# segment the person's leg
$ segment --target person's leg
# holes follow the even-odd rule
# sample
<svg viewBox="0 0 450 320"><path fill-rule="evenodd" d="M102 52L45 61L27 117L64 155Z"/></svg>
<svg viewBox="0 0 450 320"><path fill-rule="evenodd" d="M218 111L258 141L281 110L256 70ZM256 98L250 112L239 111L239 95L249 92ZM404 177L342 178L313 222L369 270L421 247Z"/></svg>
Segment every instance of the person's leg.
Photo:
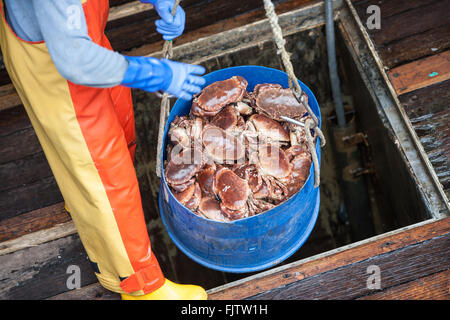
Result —
<svg viewBox="0 0 450 320"><path fill-rule="evenodd" d="M118 120L124 132L130 154L133 160L135 159L136 141L135 122L133 106L132 100L131 89L123 86L117 86L110 89L111 97Z"/></svg>
<svg viewBox="0 0 450 320"><path fill-rule="evenodd" d="M124 129L118 119L109 90L88 88L67 83L51 88L58 93L43 97L36 93L27 104L27 111L34 126L81 239L95 270L100 283L109 290L122 293L129 292L139 295L154 291L164 284L165 280L157 261L152 252L142 209L141 200L138 184Z"/></svg>

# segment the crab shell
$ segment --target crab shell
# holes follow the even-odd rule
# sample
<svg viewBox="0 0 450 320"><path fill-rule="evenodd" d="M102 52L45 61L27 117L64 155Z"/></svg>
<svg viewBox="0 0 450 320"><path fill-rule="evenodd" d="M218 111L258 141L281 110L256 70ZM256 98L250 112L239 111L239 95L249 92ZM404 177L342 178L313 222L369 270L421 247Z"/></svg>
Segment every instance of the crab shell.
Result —
<svg viewBox="0 0 450 320"><path fill-rule="evenodd" d="M226 207L225 207L221 202L220 207L225 216L230 220L236 220L241 219L247 217L249 213L248 207L246 204L245 207L240 210L230 210L230 209Z"/></svg>
<svg viewBox="0 0 450 320"><path fill-rule="evenodd" d="M241 139L214 125L208 124L203 128L202 137L202 142L208 155L216 161L221 162L230 160L232 161L242 159L245 155L245 147Z"/></svg>
<svg viewBox="0 0 450 320"><path fill-rule="evenodd" d="M200 171L203 166L203 159L202 150L195 148L188 148L176 155L172 156L166 167L165 176L167 181L169 185L181 185L191 180L191 179L196 173Z"/></svg>
<svg viewBox="0 0 450 320"><path fill-rule="evenodd" d="M257 132L261 134L265 137L273 141L288 142L290 141L290 137L289 133L279 122L272 119L262 114L253 114L247 121L253 124Z"/></svg>
<svg viewBox="0 0 450 320"><path fill-rule="evenodd" d="M235 173L241 178L247 181L248 184L252 193L256 193L257 192L262 188L263 184L263 182L261 176L260 176L256 167L254 164L245 163L243 164L238 164L233 168L233 172Z"/></svg>
<svg viewBox="0 0 450 320"><path fill-rule="evenodd" d="M195 183L194 187L194 191L192 197L186 202L184 204L187 208L193 211L197 209L201 201L202 196L201 191L201 189L198 183Z"/></svg>
<svg viewBox="0 0 450 320"><path fill-rule="evenodd" d="M237 126L239 118L239 112L231 105L229 105L224 108L216 115L212 119L210 123L224 130L229 130L234 128Z"/></svg>
<svg viewBox="0 0 450 320"><path fill-rule="evenodd" d="M275 205L271 203L264 200L257 199L253 197L251 197L248 202L249 211L249 215L252 216L271 209L275 207Z"/></svg>
<svg viewBox="0 0 450 320"><path fill-rule="evenodd" d="M292 173L289 179L286 183L288 190L288 196L290 197L301 189L306 181L309 175L312 162L311 157L309 153L305 152L294 157L291 161L292 169Z"/></svg>
<svg viewBox="0 0 450 320"><path fill-rule="evenodd" d="M264 176L270 176L279 179L287 178L291 173L291 166L288 157L283 149L275 145L269 144L260 145L258 149L257 166L260 172Z"/></svg>
<svg viewBox="0 0 450 320"><path fill-rule="evenodd" d="M193 183L195 184L190 185L187 189L182 192L178 192L173 193L174 197L182 204L189 208L190 209L195 210L198 206L200 202L201 196L201 189L198 183Z"/></svg>
<svg viewBox="0 0 450 320"><path fill-rule="evenodd" d="M229 212L238 211L245 209L247 200L251 192L246 180L242 179L238 176L231 170L225 167L223 167L216 172L214 182L214 188L215 193L221 201L221 208Z"/></svg>
<svg viewBox="0 0 450 320"><path fill-rule="evenodd" d="M221 210L219 201L214 197L203 197L201 200L197 210L199 214L200 214L205 217L212 220L224 222L229 222L230 220L225 215L223 211Z"/></svg>
<svg viewBox="0 0 450 320"><path fill-rule="evenodd" d="M247 80L240 76L233 76L232 78L225 80L215 82L205 87L198 96L194 98L191 109L192 113L199 116L209 116L217 114L222 108L231 103L239 102L243 97L246 91L247 85L248 84Z"/></svg>
<svg viewBox="0 0 450 320"><path fill-rule="evenodd" d="M195 178L192 178L186 182L179 184L170 184L170 185L176 193L177 192L182 192L186 190L188 188L195 183Z"/></svg>
<svg viewBox="0 0 450 320"><path fill-rule="evenodd" d="M216 168L214 164L210 165L211 164L207 164L204 169L197 174L197 180L200 186L202 193L203 196L214 196L214 188L213 190L214 177L216 170Z"/></svg>
<svg viewBox="0 0 450 320"><path fill-rule="evenodd" d="M300 118L307 112L305 106L299 103L289 88L283 89L280 85L272 84L258 84L255 88L253 98L253 104L257 111L265 114L271 118L280 121L284 121L279 117L284 116L292 118ZM307 96L305 93L305 103L307 103Z"/></svg>

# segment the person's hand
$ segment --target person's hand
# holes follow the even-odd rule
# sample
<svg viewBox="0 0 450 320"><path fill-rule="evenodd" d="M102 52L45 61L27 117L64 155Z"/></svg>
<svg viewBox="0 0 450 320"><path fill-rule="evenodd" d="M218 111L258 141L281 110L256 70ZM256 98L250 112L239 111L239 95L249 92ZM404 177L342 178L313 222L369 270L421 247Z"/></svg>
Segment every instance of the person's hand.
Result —
<svg viewBox="0 0 450 320"><path fill-rule="evenodd" d="M181 98L185 100L191 100L192 96L200 92L202 88L201 88L205 83L205 78L200 77L205 71L205 67L198 65L186 64L173 61L166 59L161 60L166 63L172 71L173 77L171 82L169 86L165 91L177 97Z"/></svg>
<svg viewBox="0 0 450 320"><path fill-rule="evenodd" d="M194 65L176 62L166 59L159 59L147 57L132 57L124 56L128 61L129 64L121 84L128 87L141 89L150 92L161 90L180 98L187 100L192 99L192 96L200 92L202 87L205 83L205 79L200 76L205 72L205 68L199 65Z"/></svg>
<svg viewBox="0 0 450 320"><path fill-rule="evenodd" d="M181 6L178 6L174 17L171 13L175 0L141 0L142 3L152 3L154 6L161 19L156 21L155 24L157 28L157 32L163 35L163 39L168 40L172 40L179 36L183 33L185 25L185 13Z"/></svg>

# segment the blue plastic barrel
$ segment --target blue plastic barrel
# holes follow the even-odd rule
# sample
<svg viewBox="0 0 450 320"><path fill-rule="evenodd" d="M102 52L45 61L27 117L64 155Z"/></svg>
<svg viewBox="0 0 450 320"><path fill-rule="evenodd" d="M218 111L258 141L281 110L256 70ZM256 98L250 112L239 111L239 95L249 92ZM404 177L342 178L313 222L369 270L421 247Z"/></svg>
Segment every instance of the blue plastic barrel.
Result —
<svg viewBox="0 0 450 320"><path fill-rule="evenodd" d="M312 164L309 177L302 189L288 200L276 207L270 210L255 216L231 222L217 222L198 216L185 207L173 196L163 174L159 195L159 202L161 218L169 235L179 249L192 259L204 266L217 270L226 272L241 273L259 271L273 266L285 260L300 248L312 231L318 216L320 200L319 188L314 189L314 172ZM253 91L255 85L261 83L276 83L288 88L288 77L284 72L274 69L258 66L238 66L224 69L205 75L206 85L238 75L244 77L248 82L248 90ZM169 126L176 116L189 114L191 102L179 99L174 105L169 115L164 134L164 150L166 149L167 137ZM320 110L316 99L308 87L299 81L300 85L309 98L309 105L320 121ZM320 162L320 148L317 142L316 151ZM164 161L166 155L164 151L162 156Z"/></svg>

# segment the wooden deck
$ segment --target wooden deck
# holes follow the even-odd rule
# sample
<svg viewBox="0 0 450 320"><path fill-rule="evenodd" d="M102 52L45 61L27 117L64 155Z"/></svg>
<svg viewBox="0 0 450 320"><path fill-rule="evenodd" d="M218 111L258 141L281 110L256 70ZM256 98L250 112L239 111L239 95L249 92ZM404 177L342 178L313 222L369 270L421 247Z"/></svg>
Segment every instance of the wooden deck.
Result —
<svg viewBox="0 0 450 320"><path fill-rule="evenodd" d="M118 295L104 290L97 282L72 222L64 209L61 195L29 121L4 69L0 69L0 193L0 299L119 299ZM178 264L185 264L189 274L185 276L170 266L174 254L152 239L162 257L161 263L169 275L181 282L198 272L204 275L202 284L209 289L209 299L449 299L450 217L437 220L432 219L337 249L327 243L330 239L318 233L316 241L323 244L322 249L312 248L307 256L278 268L235 281L232 276L223 275L200 266L178 253L175 258ZM373 3L381 7L381 30L366 30L415 132L440 184L448 199L450 195L450 141L449 134L450 50L450 0L421 0L355 0L351 1L364 26L367 18L366 8ZM183 0L183 5L189 20L185 34L175 42L177 46L264 19L262 1ZM112 9L106 33L115 49L130 55L148 55L161 50L162 43L153 26L156 14L153 10L137 5L139 1L111 0ZM81 289L68 291L66 287L67 265L79 265L83 273ZM276 0L278 13L317 4L317 0ZM371 265L378 265L381 271L381 290L367 289L367 268ZM152 220L157 213L156 204L149 202L146 206L147 220ZM155 226L152 231L158 241L162 226ZM156 192L145 184L145 192Z"/></svg>
<svg viewBox="0 0 450 320"><path fill-rule="evenodd" d="M450 129L449 125L450 111L448 99L450 90L450 17L447 13L450 8L450 0L435 1L431 0L413 1L379 1L364 0L353 2L362 21L367 20L366 8L372 4L379 5L381 10L381 30L367 30L404 108L431 162L447 196L450 197Z"/></svg>
<svg viewBox="0 0 450 320"><path fill-rule="evenodd" d="M265 272L208 291L208 298L212 300L221 299L225 300L258 299L266 300L275 299L328 299L337 300L358 299L362 300L395 299L450 299L450 276L450 217L445 219L418 224L377 237L362 241L344 249L338 249ZM96 299L113 300L121 297L104 289L97 283L83 288L71 291L53 297L50 299ZM367 285L371 272L369 266L378 266L380 271L380 289L373 289Z"/></svg>

